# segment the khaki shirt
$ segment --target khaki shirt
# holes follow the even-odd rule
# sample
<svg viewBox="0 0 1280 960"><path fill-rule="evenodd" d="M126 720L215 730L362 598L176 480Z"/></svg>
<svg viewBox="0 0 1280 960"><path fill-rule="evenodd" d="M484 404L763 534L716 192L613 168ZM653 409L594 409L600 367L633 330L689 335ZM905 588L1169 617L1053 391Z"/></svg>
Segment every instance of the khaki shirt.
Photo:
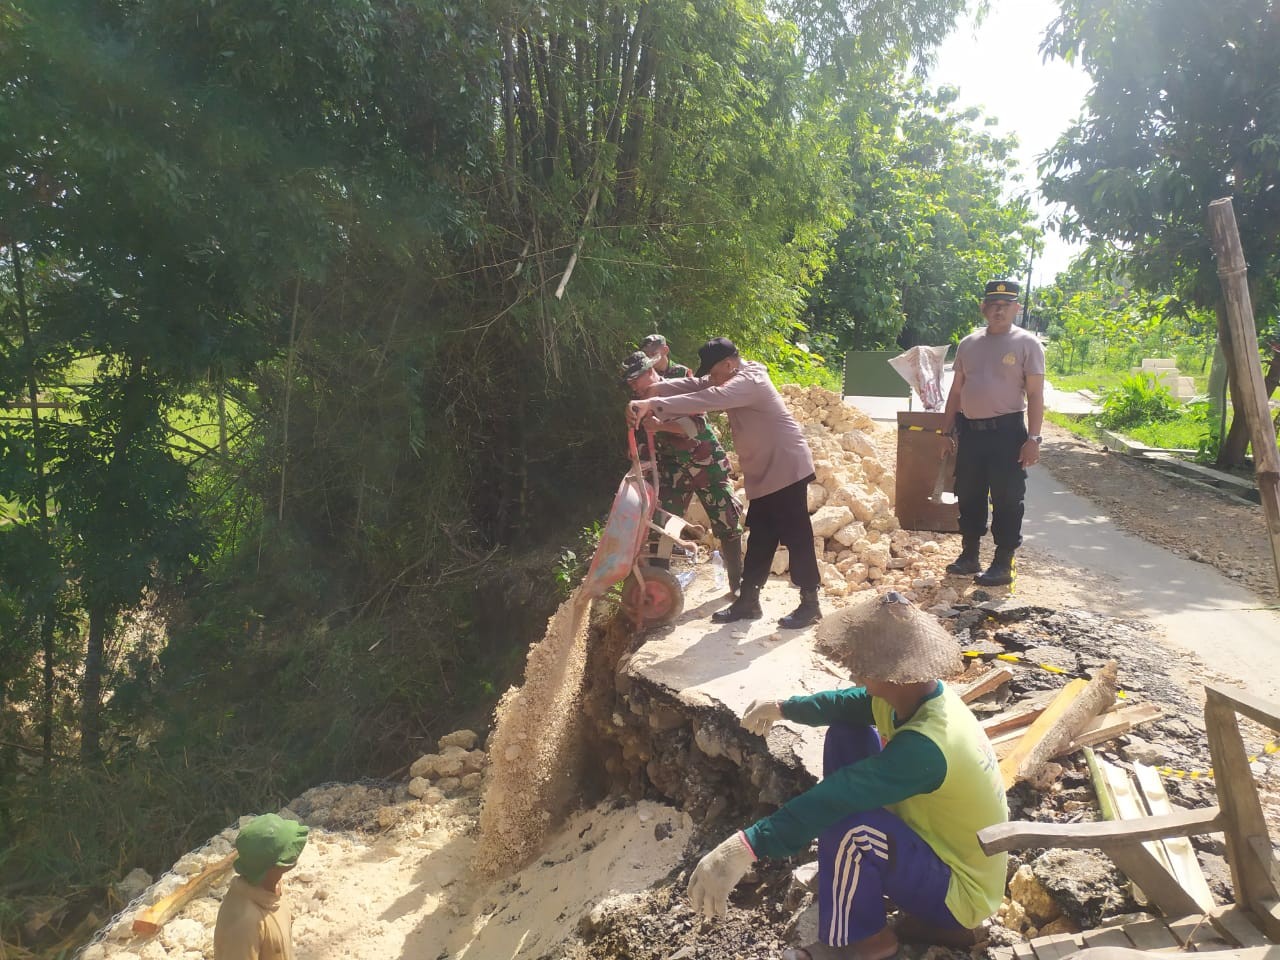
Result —
<svg viewBox="0 0 1280 960"><path fill-rule="evenodd" d="M958 347L953 367L965 375L960 398L960 412L968 419L987 419L1007 414L1023 412L1026 408L1026 376L1045 374L1044 350L1037 338L1023 328L1014 326L1006 334L990 335L985 328L963 338Z"/></svg>
<svg viewBox="0 0 1280 960"><path fill-rule="evenodd" d="M241 876L233 879L219 910L214 933L214 960L293 960L291 937L291 914L287 903L281 896L249 883Z"/></svg>
<svg viewBox="0 0 1280 960"><path fill-rule="evenodd" d="M775 389L763 364L743 360L738 373L721 387L712 386L707 378L662 380L656 385L652 395L659 398L651 408L659 419L666 420L680 416L719 410L726 411L748 498L754 500L775 492L814 474L813 457L802 430Z"/></svg>

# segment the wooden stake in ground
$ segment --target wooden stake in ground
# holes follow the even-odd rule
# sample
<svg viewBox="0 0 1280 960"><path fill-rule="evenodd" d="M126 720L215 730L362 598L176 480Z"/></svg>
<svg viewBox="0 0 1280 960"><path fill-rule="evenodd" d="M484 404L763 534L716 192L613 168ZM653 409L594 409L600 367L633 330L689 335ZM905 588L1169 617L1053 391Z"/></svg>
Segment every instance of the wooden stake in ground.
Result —
<svg viewBox="0 0 1280 960"><path fill-rule="evenodd" d="M1240 382L1238 386L1244 409L1235 413L1245 415L1250 432L1258 487L1269 534L1278 585L1280 585L1280 453L1269 411L1269 401L1259 355L1254 316L1247 280L1247 269L1241 246L1231 198L1214 200L1208 207L1208 223L1231 334L1230 347Z"/></svg>
<svg viewBox="0 0 1280 960"><path fill-rule="evenodd" d="M1070 682L1042 715L1034 721L1016 747L999 765L1006 790L1019 781L1035 779L1038 771L1079 734L1090 720L1103 712L1115 702L1117 683L1117 663L1109 660L1092 680L1077 679Z"/></svg>

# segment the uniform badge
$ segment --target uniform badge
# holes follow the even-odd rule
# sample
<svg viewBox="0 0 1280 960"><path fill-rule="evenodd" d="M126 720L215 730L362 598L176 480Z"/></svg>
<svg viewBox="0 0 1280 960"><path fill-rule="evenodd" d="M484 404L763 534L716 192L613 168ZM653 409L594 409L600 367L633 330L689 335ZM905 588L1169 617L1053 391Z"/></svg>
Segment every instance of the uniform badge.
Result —
<svg viewBox="0 0 1280 960"><path fill-rule="evenodd" d="M1004 365L1011 366L1017 362L1016 357L1014 353L1006 353L1002 358L1002 362Z"/></svg>

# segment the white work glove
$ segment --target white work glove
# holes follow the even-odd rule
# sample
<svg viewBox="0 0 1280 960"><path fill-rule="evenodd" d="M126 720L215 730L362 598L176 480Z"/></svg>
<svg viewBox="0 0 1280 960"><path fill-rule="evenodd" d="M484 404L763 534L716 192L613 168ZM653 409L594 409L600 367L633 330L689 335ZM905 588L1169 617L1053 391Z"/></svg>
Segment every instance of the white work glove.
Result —
<svg viewBox="0 0 1280 960"><path fill-rule="evenodd" d="M781 701L771 700L754 700L748 707L743 716L742 725L751 733L764 736L773 724L783 719Z"/></svg>
<svg viewBox="0 0 1280 960"><path fill-rule="evenodd" d="M701 859L691 875L687 890L690 900L695 911L707 918L725 915L728 909L728 895L746 873L756 858L742 831L737 831Z"/></svg>

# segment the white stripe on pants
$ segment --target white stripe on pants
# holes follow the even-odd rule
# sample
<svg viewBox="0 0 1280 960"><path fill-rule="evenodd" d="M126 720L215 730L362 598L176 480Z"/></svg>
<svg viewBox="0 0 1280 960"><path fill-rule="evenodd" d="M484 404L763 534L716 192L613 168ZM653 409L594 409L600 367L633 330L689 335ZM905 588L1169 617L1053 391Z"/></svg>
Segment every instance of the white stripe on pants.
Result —
<svg viewBox="0 0 1280 960"><path fill-rule="evenodd" d="M833 946L843 946L848 944L848 920L858 886L863 853L872 854L884 861L888 860L887 834L866 825L859 825L844 835L834 859L831 892L832 912L828 933L828 943Z"/></svg>

